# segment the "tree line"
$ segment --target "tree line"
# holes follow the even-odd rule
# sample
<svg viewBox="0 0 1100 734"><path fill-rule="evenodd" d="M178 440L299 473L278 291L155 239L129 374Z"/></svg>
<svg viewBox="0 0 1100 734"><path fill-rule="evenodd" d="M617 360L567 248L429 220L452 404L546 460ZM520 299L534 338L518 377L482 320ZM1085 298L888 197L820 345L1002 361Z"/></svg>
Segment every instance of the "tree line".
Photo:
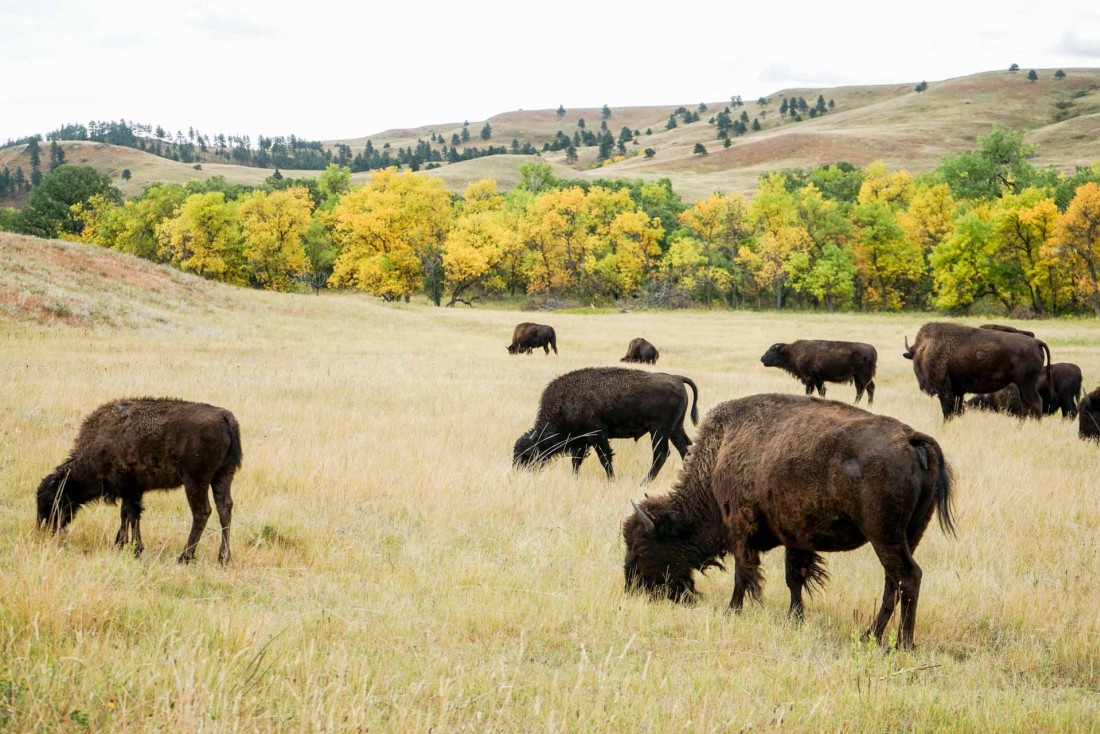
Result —
<svg viewBox="0 0 1100 734"><path fill-rule="evenodd" d="M1020 316L1091 312L1100 317L1100 166L1079 168L1071 176L1033 166L1021 133L993 130L975 150L945 157L936 170L917 176L876 163L860 168L846 163L773 172L762 177L752 198L718 193L686 205L668 181L558 180L545 163L522 165L520 184L503 194L491 178L471 183L461 196L447 191L439 179L389 168L375 171L367 184L351 187L349 168L331 164L318 179L270 178L259 188L227 184L224 180L150 186L142 195L123 203L107 179L91 169L61 165L33 190L24 211L6 220L8 229L93 242L225 282L279 290L351 287L391 301L424 293L435 305L469 303L480 298L524 295L553 302L631 302L639 305L882 311L935 309L952 313L997 312Z"/></svg>

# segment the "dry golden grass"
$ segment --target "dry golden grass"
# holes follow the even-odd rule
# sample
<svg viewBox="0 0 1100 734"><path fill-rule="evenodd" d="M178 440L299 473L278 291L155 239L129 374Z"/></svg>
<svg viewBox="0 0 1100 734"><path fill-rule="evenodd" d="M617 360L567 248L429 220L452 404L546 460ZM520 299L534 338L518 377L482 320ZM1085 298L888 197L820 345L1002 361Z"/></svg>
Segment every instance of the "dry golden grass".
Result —
<svg viewBox="0 0 1100 734"><path fill-rule="evenodd" d="M83 327L3 316L0 325L0 665L0 729L15 731L748 731L1095 731L1100 725L1099 519L1095 475L1098 448L1076 440L1076 426L1056 419L1025 423L977 413L942 426L935 402L919 393L900 344L923 320L915 316L713 313L545 314L558 331L560 356L509 356L504 349L514 324L532 314L382 304L356 295L292 296L248 292L194 282L197 297L166 305L162 320L87 321ZM531 423L540 390L554 375L586 365L616 364L630 338L643 334L662 350L658 370L687 374L699 384L704 411L723 400L763 391L797 391L794 380L757 362L769 343L809 335L868 340L880 349L877 412L896 416L939 439L956 471L958 540L931 528L915 556L925 571L913 653L889 652L857 642L878 601L882 572L870 548L827 557L833 580L808 603L804 626L787 621L781 551L767 554L765 601L734 617L725 611L732 577L714 570L700 582L705 601L690 608L623 594L619 527L648 464L646 443L615 442L618 480L607 482L593 457L575 479L562 459L537 474L512 472L511 443ZM211 402L231 409L241 422L246 462L235 483L234 564L223 570L209 528L190 567L175 564L190 522L182 491L148 496L142 559L112 548L118 508L99 505L82 510L67 537L57 540L34 531L33 488L65 456L83 416L106 399L148 393ZM1090 387L1100 373L1100 323L1037 323L1057 359L1080 362ZM100 250L86 250L82 266L119 274L97 288L130 293L136 315L161 298L150 290L159 270ZM71 276L47 250L49 262L27 267L62 300ZM681 464L674 456L649 493L666 491ZM831 385L829 396L849 401L854 388ZM0 287L14 277L4 260Z"/></svg>

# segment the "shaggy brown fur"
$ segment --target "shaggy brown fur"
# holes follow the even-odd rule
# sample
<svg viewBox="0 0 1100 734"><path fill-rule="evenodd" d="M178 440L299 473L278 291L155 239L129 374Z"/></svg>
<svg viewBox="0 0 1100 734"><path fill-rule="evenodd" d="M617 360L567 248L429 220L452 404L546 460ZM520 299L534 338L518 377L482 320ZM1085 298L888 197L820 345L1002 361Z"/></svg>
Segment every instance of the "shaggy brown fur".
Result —
<svg viewBox="0 0 1100 734"><path fill-rule="evenodd" d="M642 363L655 364L659 357L659 352L653 345L643 338L635 338L629 343L627 353L620 361L626 363Z"/></svg>
<svg viewBox="0 0 1100 734"><path fill-rule="evenodd" d="M517 325L514 330L512 342L507 348L509 354L517 354L521 353L532 354L534 348L542 347L548 356L551 347L557 355L556 334L552 326L525 322Z"/></svg>
<svg viewBox="0 0 1100 734"><path fill-rule="evenodd" d="M854 382L856 389L855 403L859 403L866 388L869 405L873 404L875 385L873 380L877 365L877 352L871 344L855 342L816 340L800 340L789 344L779 343L772 345L761 358L761 363L768 367L777 367L789 373L805 385L807 396L816 389L819 395L826 396L825 382L847 383Z"/></svg>
<svg viewBox="0 0 1100 734"><path fill-rule="evenodd" d="M594 447L609 479L613 477L612 454L609 439L629 438L636 440L647 433L651 435L653 458L647 481L656 477L666 460L670 439L683 460L691 441L683 430L683 421L688 409L688 398L684 385L689 386L694 394L691 410L692 423L698 423L698 392L695 383L687 377L622 368L604 367L577 370L558 377L549 383L542 394L534 426L518 438L514 445L513 462L516 467L542 464L557 454L570 453L574 472L578 471L590 447Z"/></svg>
<svg viewBox="0 0 1100 734"><path fill-rule="evenodd" d="M1044 367L1044 353L1048 371L1050 366L1050 350L1044 342L1022 334L996 329L975 328L958 324L933 322L922 325L911 348L906 341L907 351L902 355L913 361L913 368L921 390L939 399L945 420L962 413L966 393L993 393L1013 383L1019 389L1025 416L1042 417L1042 404L1037 390L1038 378Z"/></svg>
<svg viewBox="0 0 1100 734"><path fill-rule="evenodd" d="M143 492L184 486L192 514L192 528L179 561L190 562L211 512L207 488L212 487L222 532L219 560L224 564L230 560L229 542L232 508L231 482L242 461L239 425L231 412L211 405L164 398L137 398L112 401L98 408L85 419L68 458L40 483L36 495L38 525L57 531L69 524L79 507L98 498L113 503L121 501L121 525L115 539L119 547L128 543L131 529L137 555L143 550L140 528Z"/></svg>
<svg viewBox="0 0 1100 734"><path fill-rule="evenodd" d="M800 619L803 612L803 587L821 584L827 576L821 551L850 551L870 541L885 570L883 603L871 631L880 641L899 596L902 604L899 645L911 647L922 572L912 556L935 510L944 531L954 533L951 511L952 475L937 441L891 418L874 415L856 407L811 397L765 394L722 403L707 414L690 457L668 496L645 499L622 524L626 550L624 569L626 586L682 601L696 596L692 573L718 564L726 554L733 553L735 582L730 608L741 609L746 594L759 598L761 588L760 553L778 546L786 547L786 579L790 594L790 613Z"/></svg>
<svg viewBox="0 0 1100 734"><path fill-rule="evenodd" d="M1079 437L1083 439L1100 441L1100 386L1085 395L1078 404Z"/></svg>

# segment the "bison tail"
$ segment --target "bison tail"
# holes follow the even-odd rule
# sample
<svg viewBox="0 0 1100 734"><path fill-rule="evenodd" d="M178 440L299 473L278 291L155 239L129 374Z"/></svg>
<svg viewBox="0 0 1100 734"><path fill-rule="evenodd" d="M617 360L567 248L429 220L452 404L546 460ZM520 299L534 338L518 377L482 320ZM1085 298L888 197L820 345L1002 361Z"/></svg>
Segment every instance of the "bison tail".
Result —
<svg viewBox="0 0 1100 734"><path fill-rule="evenodd" d="M243 452L240 437L240 430L239 425L232 413L225 411L222 416L227 425L230 436L230 444L229 451L226 458L226 463L235 471L240 468L243 461Z"/></svg>
<svg viewBox="0 0 1100 734"><path fill-rule="evenodd" d="M693 425L698 425L699 420L697 407L698 397L698 389L694 382L689 378L682 376L681 377L684 383L691 387L693 394L693 399L690 416Z"/></svg>
<svg viewBox="0 0 1100 734"><path fill-rule="evenodd" d="M952 469L946 461L940 446L933 438L924 434L917 433L910 440L910 444L924 449L929 460L921 461L922 468L932 471L934 483L933 505L936 510L939 524L943 532L952 536L956 536L956 531L952 508L953 502L953 488L954 482Z"/></svg>

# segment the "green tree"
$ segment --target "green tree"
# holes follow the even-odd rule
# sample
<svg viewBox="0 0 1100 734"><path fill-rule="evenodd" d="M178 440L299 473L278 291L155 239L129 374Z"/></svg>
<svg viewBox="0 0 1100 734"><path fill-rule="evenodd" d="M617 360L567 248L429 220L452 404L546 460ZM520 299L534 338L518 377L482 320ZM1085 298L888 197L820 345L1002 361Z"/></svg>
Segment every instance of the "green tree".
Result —
<svg viewBox="0 0 1100 734"><path fill-rule="evenodd" d="M348 192L351 187L351 171L349 167L339 165L335 163L330 163L318 178L318 190L322 208L329 210L338 202L339 198Z"/></svg>
<svg viewBox="0 0 1100 734"><path fill-rule="evenodd" d="M1064 79L1066 76L1065 72L1061 69L1058 69L1054 74L1054 78L1057 79Z"/></svg>
<svg viewBox="0 0 1100 734"><path fill-rule="evenodd" d="M31 139L26 149L30 159L30 170L31 168L30 180L32 188L38 187L41 183L43 179L40 163L40 151L38 138L36 137Z"/></svg>
<svg viewBox="0 0 1100 734"><path fill-rule="evenodd" d="M333 240L331 233L322 218L315 217L310 223L309 227L302 239L302 245L309 267L305 273L299 276L299 281L307 285L317 294L324 288L332 274L335 261L340 252Z"/></svg>
<svg viewBox="0 0 1100 734"><path fill-rule="evenodd" d="M601 115L602 119L606 120L612 116L612 112L608 105L604 104L601 110Z"/></svg>
<svg viewBox="0 0 1100 734"><path fill-rule="evenodd" d="M573 143L570 143L566 149L565 162L568 164L572 164L577 162L578 158L577 150Z"/></svg>
<svg viewBox="0 0 1100 734"><path fill-rule="evenodd" d="M940 178L951 187L952 193L956 198L969 199L991 199L999 197L1004 190L1017 192L1032 184L1037 173L1027 159L1033 155L1035 147L1024 143L1024 133L1020 131L1007 131L996 128L990 134L979 138L979 150L945 156L938 170Z"/></svg>
<svg viewBox="0 0 1100 734"><path fill-rule="evenodd" d="M566 114L566 110L563 105L559 105L559 107L556 112L556 116L561 119Z"/></svg>
<svg viewBox="0 0 1100 734"><path fill-rule="evenodd" d="M41 237L78 236L82 233L84 225L82 220L76 217L73 209L74 205L82 204L98 194L114 204L121 201L121 194L111 183L110 177L99 173L90 166L63 165L42 178L39 186L33 189L20 216L19 231Z"/></svg>
<svg viewBox="0 0 1100 734"><path fill-rule="evenodd" d="M670 130L677 127L677 123L676 118L674 114L670 114L669 118L666 124L666 130Z"/></svg>
<svg viewBox="0 0 1100 734"><path fill-rule="evenodd" d="M1012 73L1014 73L1018 71L1020 67L1017 63L1012 63L1009 68L1008 71Z"/></svg>
<svg viewBox="0 0 1100 734"><path fill-rule="evenodd" d="M707 155L707 151L705 147L702 143L696 143L693 149L693 154L698 155Z"/></svg>
<svg viewBox="0 0 1100 734"><path fill-rule="evenodd" d="M519 167L520 179L515 188L529 192L535 196L557 187L559 183L558 179L553 175L553 169L550 164L540 162L524 163Z"/></svg>
<svg viewBox="0 0 1100 734"><path fill-rule="evenodd" d="M1038 76L1037 72L1032 68L1028 73L1027 77L1029 81L1034 82L1038 80Z"/></svg>
<svg viewBox="0 0 1100 734"><path fill-rule="evenodd" d="M761 130L761 126L757 118L753 118L751 129L756 132Z"/></svg>
<svg viewBox="0 0 1100 734"><path fill-rule="evenodd" d="M121 178L126 181L131 180L132 176L130 169L127 168L122 170L121 174Z"/></svg>
<svg viewBox="0 0 1100 734"><path fill-rule="evenodd" d="M917 93L921 93L928 88L928 84L925 80L916 85L915 90Z"/></svg>
<svg viewBox="0 0 1100 734"><path fill-rule="evenodd" d="M480 138L483 140L489 140L491 136L492 132L492 128L489 122L486 122L480 132Z"/></svg>
<svg viewBox="0 0 1100 734"><path fill-rule="evenodd" d="M647 159L653 158L656 152L654 148L648 147L644 149L644 154Z"/></svg>

